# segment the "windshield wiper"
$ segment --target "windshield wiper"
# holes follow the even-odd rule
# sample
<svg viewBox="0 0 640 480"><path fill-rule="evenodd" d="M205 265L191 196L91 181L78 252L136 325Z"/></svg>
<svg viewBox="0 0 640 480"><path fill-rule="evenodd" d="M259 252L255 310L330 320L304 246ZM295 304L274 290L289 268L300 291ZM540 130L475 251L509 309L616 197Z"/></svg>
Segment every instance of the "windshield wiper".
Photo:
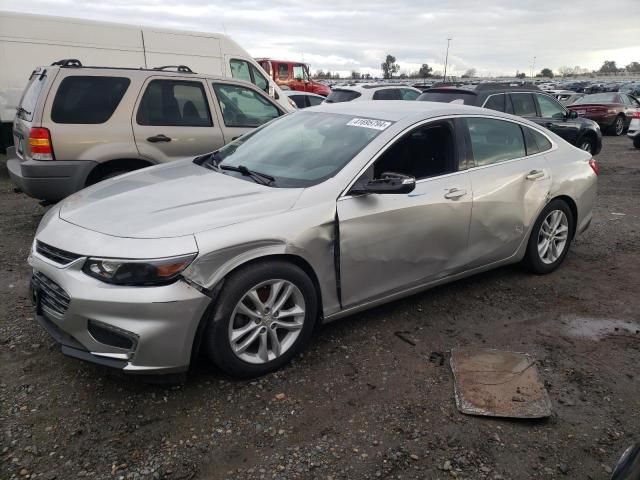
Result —
<svg viewBox="0 0 640 480"><path fill-rule="evenodd" d="M33 113L28 111L22 107L18 107L17 110L17 115L23 113L27 115L31 115Z"/></svg>
<svg viewBox="0 0 640 480"><path fill-rule="evenodd" d="M276 181L274 177L264 173L248 169L246 166L240 165L236 166L221 164L216 164L216 168L223 170L235 171L240 173L245 176L249 176L251 178L257 183L264 185L270 185Z"/></svg>

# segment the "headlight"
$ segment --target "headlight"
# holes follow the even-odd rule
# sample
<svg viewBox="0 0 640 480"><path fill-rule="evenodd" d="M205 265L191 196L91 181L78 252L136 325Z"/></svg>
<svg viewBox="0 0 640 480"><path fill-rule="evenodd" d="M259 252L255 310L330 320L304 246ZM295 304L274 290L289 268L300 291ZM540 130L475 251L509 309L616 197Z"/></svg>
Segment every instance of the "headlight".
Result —
<svg viewBox="0 0 640 480"><path fill-rule="evenodd" d="M134 286L145 286L166 285L176 280L179 275L196 257L196 253L182 256L158 259L143 260L90 258L86 260L83 269L84 273L107 283Z"/></svg>

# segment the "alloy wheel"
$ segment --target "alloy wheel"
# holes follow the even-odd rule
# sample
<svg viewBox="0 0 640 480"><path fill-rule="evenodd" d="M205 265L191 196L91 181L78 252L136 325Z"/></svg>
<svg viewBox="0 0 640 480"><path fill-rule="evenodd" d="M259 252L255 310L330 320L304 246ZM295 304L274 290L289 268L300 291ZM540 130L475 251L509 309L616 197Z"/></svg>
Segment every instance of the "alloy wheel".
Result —
<svg viewBox="0 0 640 480"><path fill-rule="evenodd" d="M580 146L581 149L587 152L591 153L592 151L592 146L590 141L588 140L583 140Z"/></svg>
<svg viewBox="0 0 640 480"><path fill-rule="evenodd" d="M243 295L237 304L230 318L228 330L228 336L231 348L234 354L243 361L254 364L263 364L271 361L279 357L292 347L302 330L306 314L304 296L298 287L289 281L280 279L273 279L261 283L253 287Z"/></svg>
<svg viewBox="0 0 640 480"><path fill-rule="evenodd" d="M615 123L615 133L617 136L622 135L622 134L624 130L624 121L622 117L617 117Z"/></svg>
<svg viewBox="0 0 640 480"><path fill-rule="evenodd" d="M552 210L541 224L538 236L538 254L542 262L546 264L552 264L558 260L562 255L567 245L569 234L569 223L566 214L560 210Z"/></svg>

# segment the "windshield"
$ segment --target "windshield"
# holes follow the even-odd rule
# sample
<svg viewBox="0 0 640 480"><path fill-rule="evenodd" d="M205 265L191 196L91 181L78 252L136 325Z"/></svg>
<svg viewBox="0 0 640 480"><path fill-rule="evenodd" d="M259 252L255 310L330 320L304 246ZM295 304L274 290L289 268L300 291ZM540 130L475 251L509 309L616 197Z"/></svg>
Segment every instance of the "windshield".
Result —
<svg viewBox="0 0 640 480"><path fill-rule="evenodd" d="M476 94L472 92L464 92L458 90L447 92L439 91L427 91L420 95L417 100L422 101L426 101L448 103L461 100L463 104L473 105L475 102Z"/></svg>
<svg viewBox="0 0 640 480"><path fill-rule="evenodd" d="M598 94L587 95L575 101L574 104L579 104L602 103L620 103L617 93L600 93Z"/></svg>
<svg viewBox="0 0 640 480"><path fill-rule="evenodd" d="M351 101L361 96L362 95L358 92L351 90L335 89L327 96L325 102L328 103L339 103Z"/></svg>
<svg viewBox="0 0 640 480"><path fill-rule="evenodd" d="M215 156L219 166L244 167L250 170L274 177L271 186L295 188L315 185L333 176L382 131L390 126L392 122L377 120L355 118L348 115L314 112L297 112L288 115L246 135L219 150ZM248 177L225 169L225 173L236 175L251 180Z"/></svg>

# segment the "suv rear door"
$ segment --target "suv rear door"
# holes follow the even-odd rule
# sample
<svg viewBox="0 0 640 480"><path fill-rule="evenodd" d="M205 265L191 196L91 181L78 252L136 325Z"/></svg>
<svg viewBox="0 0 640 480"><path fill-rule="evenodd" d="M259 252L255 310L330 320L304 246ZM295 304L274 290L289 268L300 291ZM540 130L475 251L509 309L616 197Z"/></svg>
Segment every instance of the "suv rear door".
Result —
<svg viewBox="0 0 640 480"><path fill-rule="evenodd" d="M132 120L135 142L140 155L157 162L165 162L213 151L225 144L221 128L211 109L212 101L203 79L155 76L147 78L134 108Z"/></svg>

